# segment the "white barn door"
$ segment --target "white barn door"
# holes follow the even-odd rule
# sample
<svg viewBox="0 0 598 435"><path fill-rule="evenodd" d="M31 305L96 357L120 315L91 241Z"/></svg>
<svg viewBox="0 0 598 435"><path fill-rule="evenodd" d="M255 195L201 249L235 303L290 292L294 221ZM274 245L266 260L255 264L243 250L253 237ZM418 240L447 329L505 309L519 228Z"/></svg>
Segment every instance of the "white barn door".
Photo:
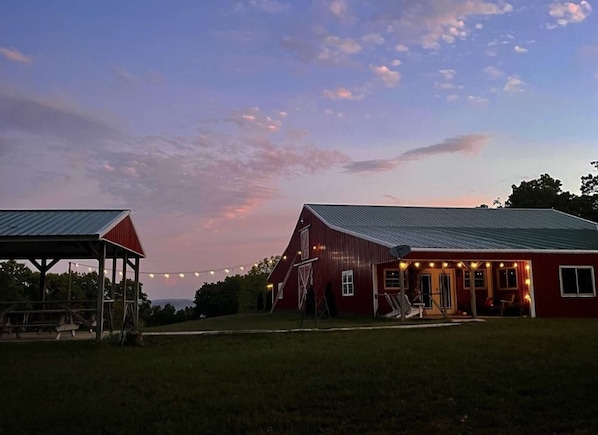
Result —
<svg viewBox="0 0 598 435"><path fill-rule="evenodd" d="M313 283L313 273L312 264L311 262L304 265L298 267L298 309L301 309L303 304L305 300L305 296L309 288Z"/></svg>

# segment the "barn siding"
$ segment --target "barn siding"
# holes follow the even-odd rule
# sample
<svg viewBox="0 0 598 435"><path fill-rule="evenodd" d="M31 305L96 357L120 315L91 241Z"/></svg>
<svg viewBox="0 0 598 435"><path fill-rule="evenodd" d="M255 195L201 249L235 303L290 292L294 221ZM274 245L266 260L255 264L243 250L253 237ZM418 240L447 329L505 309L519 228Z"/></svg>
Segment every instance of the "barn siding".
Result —
<svg viewBox="0 0 598 435"><path fill-rule="evenodd" d="M560 291L559 265L585 266L593 265L595 277L598 278L598 255L594 254L533 254L532 259L532 265L537 315L541 317L598 317L598 297L562 297Z"/></svg>
<svg viewBox="0 0 598 435"><path fill-rule="evenodd" d="M138 253L142 255L145 255L139 239L136 232L131 219L130 216L127 216L104 236L105 239Z"/></svg>
<svg viewBox="0 0 598 435"><path fill-rule="evenodd" d="M315 287L321 296L324 292L327 281L331 283L339 313L349 313L365 315L373 315L372 265L377 265L377 281L379 293L384 293L384 268L398 267L398 262L391 256L387 247L330 229L308 210L304 208L287 247L283 254L288 259L280 261L268 279L276 294L277 282L282 282L289 267L300 260L296 253L300 250L299 230L309 225L310 249L309 258L319 258L313 264ZM486 279L492 279L495 297L506 300L512 292L516 294L516 302L523 303L529 289L524 280L528 277L524 262L531 261L532 268L536 315L540 317L598 317L598 297L563 298L560 293L559 265L593 265L595 276L598 280L598 254L587 254L520 252L516 253L478 252L417 252L413 251L405 259L411 261L492 261L492 272ZM501 262L509 263L518 262L518 288L514 290L498 290L497 264ZM284 291L284 298L278 301L277 309L293 310L298 308L298 280L296 266L290 276ZM456 268L455 280L458 309L470 312L470 291L463 288L463 271ZM355 296L343 297L341 289L341 272L350 269L354 271ZM488 295L488 290L477 290L476 297L478 312L483 307ZM382 297L379 301L379 313L391 311Z"/></svg>
<svg viewBox="0 0 598 435"><path fill-rule="evenodd" d="M372 264L376 264L382 261L388 261L392 258L387 247L370 242L330 229L308 210L304 208L293 232L290 242L283 254L287 260L281 260L270 276L269 282L273 287L273 296L276 292L278 282L282 282L291 264L301 261L297 253L300 249L299 231L309 225L310 250L309 258L319 258L313 262L314 286L319 295L323 295L327 283L331 282L338 312L354 314L373 315L372 284ZM298 308L298 280L296 266L288 279L283 292L284 296L277 304L277 309L290 310ZM353 270L354 282L354 296L342 296L341 283L343 270Z"/></svg>

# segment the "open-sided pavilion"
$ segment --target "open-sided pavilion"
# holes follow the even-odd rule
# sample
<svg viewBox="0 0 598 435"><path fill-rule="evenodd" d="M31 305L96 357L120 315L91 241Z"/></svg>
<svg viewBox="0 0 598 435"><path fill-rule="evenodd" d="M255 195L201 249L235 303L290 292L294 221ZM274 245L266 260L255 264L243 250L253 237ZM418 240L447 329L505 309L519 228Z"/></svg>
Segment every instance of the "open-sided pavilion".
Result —
<svg viewBox="0 0 598 435"><path fill-rule="evenodd" d="M132 221L130 209L111 209L109 210L0 210L0 260L28 260L40 273L38 302L45 301L46 273L61 260L96 260L98 269L98 283L97 300L95 306L95 322L84 323L94 330L98 340L102 337L106 308L112 308L115 301L115 292L118 269L124 285L121 298L123 318L130 312L132 316L134 327L138 328L140 259L145 257L144 251ZM127 296L126 282L128 268L133 272L134 278L133 295ZM109 260L111 260L112 286L106 299L105 281ZM70 301L63 301L62 308L77 318L77 313L69 308Z"/></svg>

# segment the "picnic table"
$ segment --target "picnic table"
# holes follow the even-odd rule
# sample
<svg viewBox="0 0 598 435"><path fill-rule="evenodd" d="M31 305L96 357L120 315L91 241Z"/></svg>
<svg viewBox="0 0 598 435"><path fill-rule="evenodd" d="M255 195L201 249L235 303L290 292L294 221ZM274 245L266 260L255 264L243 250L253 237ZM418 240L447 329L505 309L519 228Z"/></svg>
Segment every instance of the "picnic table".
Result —
<svg viewBox="0 0 598 435"><path fill-rule="evenodd" d="M17 304L13 304L0 313L0 337L5 333L15 333L18 339L24 332L36 332L40 334L44 332L49 332L55 334L55 339L58 340L63 332L70 332L73 337L82 324L91 329L95 328L94 322L84 318L82 314L87 311L95 311L95 309L77 308L71 308L67 306L48 308L20 308Z"/></svg>

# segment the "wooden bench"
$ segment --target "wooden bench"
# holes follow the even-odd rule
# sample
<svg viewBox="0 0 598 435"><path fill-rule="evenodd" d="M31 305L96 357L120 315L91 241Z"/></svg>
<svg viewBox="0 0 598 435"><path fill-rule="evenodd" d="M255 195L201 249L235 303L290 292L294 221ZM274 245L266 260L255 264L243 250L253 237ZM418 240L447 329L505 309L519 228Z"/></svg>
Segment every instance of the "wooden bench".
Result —
<svg viewBox="0 0 598 435"><path fill-rule="evenodd" d="M10 333L15 332L18 340L20 337L20 333L32 330L40 334L41 331L46 330L52 331L56 333L55 339L59 340L62 332L70 332L73 337L75 336L75 331L79 329L80 324L72 322L72 318L67 321L67 316L64 310L15 310L4 314L0 320L0 338L4 332ZM55 314L57 313L63 313L58 320L52 321L48 320L32 321L28 321L29 314L41 314L45 315L50 314ZM22 313L24 322L20 323L11 323L10 315L17 315Z"/></svg>

